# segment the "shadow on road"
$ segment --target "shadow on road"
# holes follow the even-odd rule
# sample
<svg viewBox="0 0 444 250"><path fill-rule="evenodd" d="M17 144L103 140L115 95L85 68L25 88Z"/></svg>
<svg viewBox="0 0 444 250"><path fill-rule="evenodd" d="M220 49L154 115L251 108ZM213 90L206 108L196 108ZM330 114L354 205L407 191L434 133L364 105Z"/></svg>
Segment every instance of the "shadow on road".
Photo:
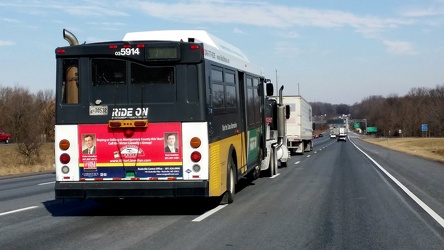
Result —
<svg viewBox="0 0 444 250"><path fill-rule="evenodd" d="M150 216L167 215L200 215L218 206L220 199L198 199L194 198L190 199L172 198L149 198L144 199L125 199L81 200L53 200L42 202L46 209L55 217L78 216L135 216L146 215Z"/></svg>

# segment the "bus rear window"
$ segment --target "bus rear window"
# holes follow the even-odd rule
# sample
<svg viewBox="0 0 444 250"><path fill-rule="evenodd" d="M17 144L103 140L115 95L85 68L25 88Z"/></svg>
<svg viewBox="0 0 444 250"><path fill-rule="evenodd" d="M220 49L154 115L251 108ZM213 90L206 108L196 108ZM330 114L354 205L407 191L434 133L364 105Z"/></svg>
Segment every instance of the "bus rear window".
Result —
<svg viewBox="0 0 444 250"><path fill-rule="evenodd" d="M125 84L126 78L126 62L122 60L106 59L92 59L92 78L93 85L106 85L121 84Z"/></svg>
<svg viewBox="0 0 444 250"><path fill-rule="evenodd" d="M132 84L174 84L174 67L148 67L143 65L132 63L131 66L131 80Z"/></svg>

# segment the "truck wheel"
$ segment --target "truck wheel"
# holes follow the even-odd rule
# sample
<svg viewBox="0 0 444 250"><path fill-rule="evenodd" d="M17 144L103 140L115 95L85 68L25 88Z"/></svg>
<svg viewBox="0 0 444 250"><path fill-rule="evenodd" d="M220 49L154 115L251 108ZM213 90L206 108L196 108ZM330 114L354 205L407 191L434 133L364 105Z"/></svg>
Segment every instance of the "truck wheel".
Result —
<svg viewBox="0 0 444 250"><path fill-rule="evenodd" d="M260 176L260 166L256 166L253 171L250 172L249 177L251 180L255 180L259 178Z"/></svg>
<svg viewBox="0 0 444 250"><path fill-rule="evenodd" d="M236 167L231 157L229 159L228 170L229 168L227 178L227 189L223 195L222 199L220 203L221 204L229 204L233 202L234 200L235 191L236 181L236 176L235 169Z"/></svg>

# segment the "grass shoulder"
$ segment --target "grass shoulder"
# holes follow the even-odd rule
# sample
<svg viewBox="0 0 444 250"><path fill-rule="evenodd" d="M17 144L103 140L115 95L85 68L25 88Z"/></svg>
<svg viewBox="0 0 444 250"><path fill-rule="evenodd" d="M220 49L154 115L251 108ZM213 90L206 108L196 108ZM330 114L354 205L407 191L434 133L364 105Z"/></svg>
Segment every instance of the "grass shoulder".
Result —
<svg viewBox="0 0 444 250"><path fill-rule="evenodd" d="M19 154L18 149L18 144L0 145L0 176L5 176L21 174L37 173L42 172L51 171L55 170L54 167L54 143L44 143L40 148L38 160L33 164L25 164L26 161L24 157Z"/></svg>
<svg viewBox="0 0 444 250"><path fill-rule="evenodd" d="M400 152L406 153L417 156L436 161L440 162L444 162L444 138L425 138L407 137L402 138L371 138L361 139L364 141L377 145Z"/></svg>

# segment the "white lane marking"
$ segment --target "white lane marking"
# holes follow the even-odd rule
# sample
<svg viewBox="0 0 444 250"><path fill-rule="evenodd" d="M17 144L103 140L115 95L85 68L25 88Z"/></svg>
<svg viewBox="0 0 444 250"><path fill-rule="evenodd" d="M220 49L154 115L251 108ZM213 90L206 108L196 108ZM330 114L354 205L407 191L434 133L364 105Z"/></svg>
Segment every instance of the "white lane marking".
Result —
<svg viewBox="0 0 444 250"><path fill-rule="evenodd" d="M293 164L296 165L300 163L300 161L298 161Z"/></svg>
<svg viewBox="0 0 444 250"><path fill-rule="evenodd" d="M351 141L350 142L360 151L369 159L384 173L396 184L414 201L430 215L436 221L443 227L444 227L444 219L441 217L427 205L415 195L406 187L388 172L372 158Z"/></svg>
<svg viewBox="0 0 444 250"><path fill-rule="evenodd" d="M54 180L53 182L49 182L37 184L38 185L43 185L54 184L55 182Z"/></svg>
<svg viewBox="0 0 444 250"><path fill-rule="evenodd" d="M200 216L192 220L194 222L199 222L210 216L220 210L227 206L227 204L223 205L220 205L217 207L213 209L208 211Z"/></svg>
<svg viewBox="0 0 444 250"><path fill-rule="evenodd" d="M275 178L280 175L280 173L276 173L278 174L274 175L271 177L269 178Z"/></svg>
<svg viewBox="0 0 444 250"><path fill-rule="evenodd" d="M307 155L307 158L311 156L312 155Z"/></svg>
<svg viewBox="0 0 444 250"><path fill-rule="evenodd" d="M6 212L0 213L0 217L1 216L14 213L23 211L33 209L38 208L38 206L30 206L32 207L28 207L19 209Z"/></svg>

